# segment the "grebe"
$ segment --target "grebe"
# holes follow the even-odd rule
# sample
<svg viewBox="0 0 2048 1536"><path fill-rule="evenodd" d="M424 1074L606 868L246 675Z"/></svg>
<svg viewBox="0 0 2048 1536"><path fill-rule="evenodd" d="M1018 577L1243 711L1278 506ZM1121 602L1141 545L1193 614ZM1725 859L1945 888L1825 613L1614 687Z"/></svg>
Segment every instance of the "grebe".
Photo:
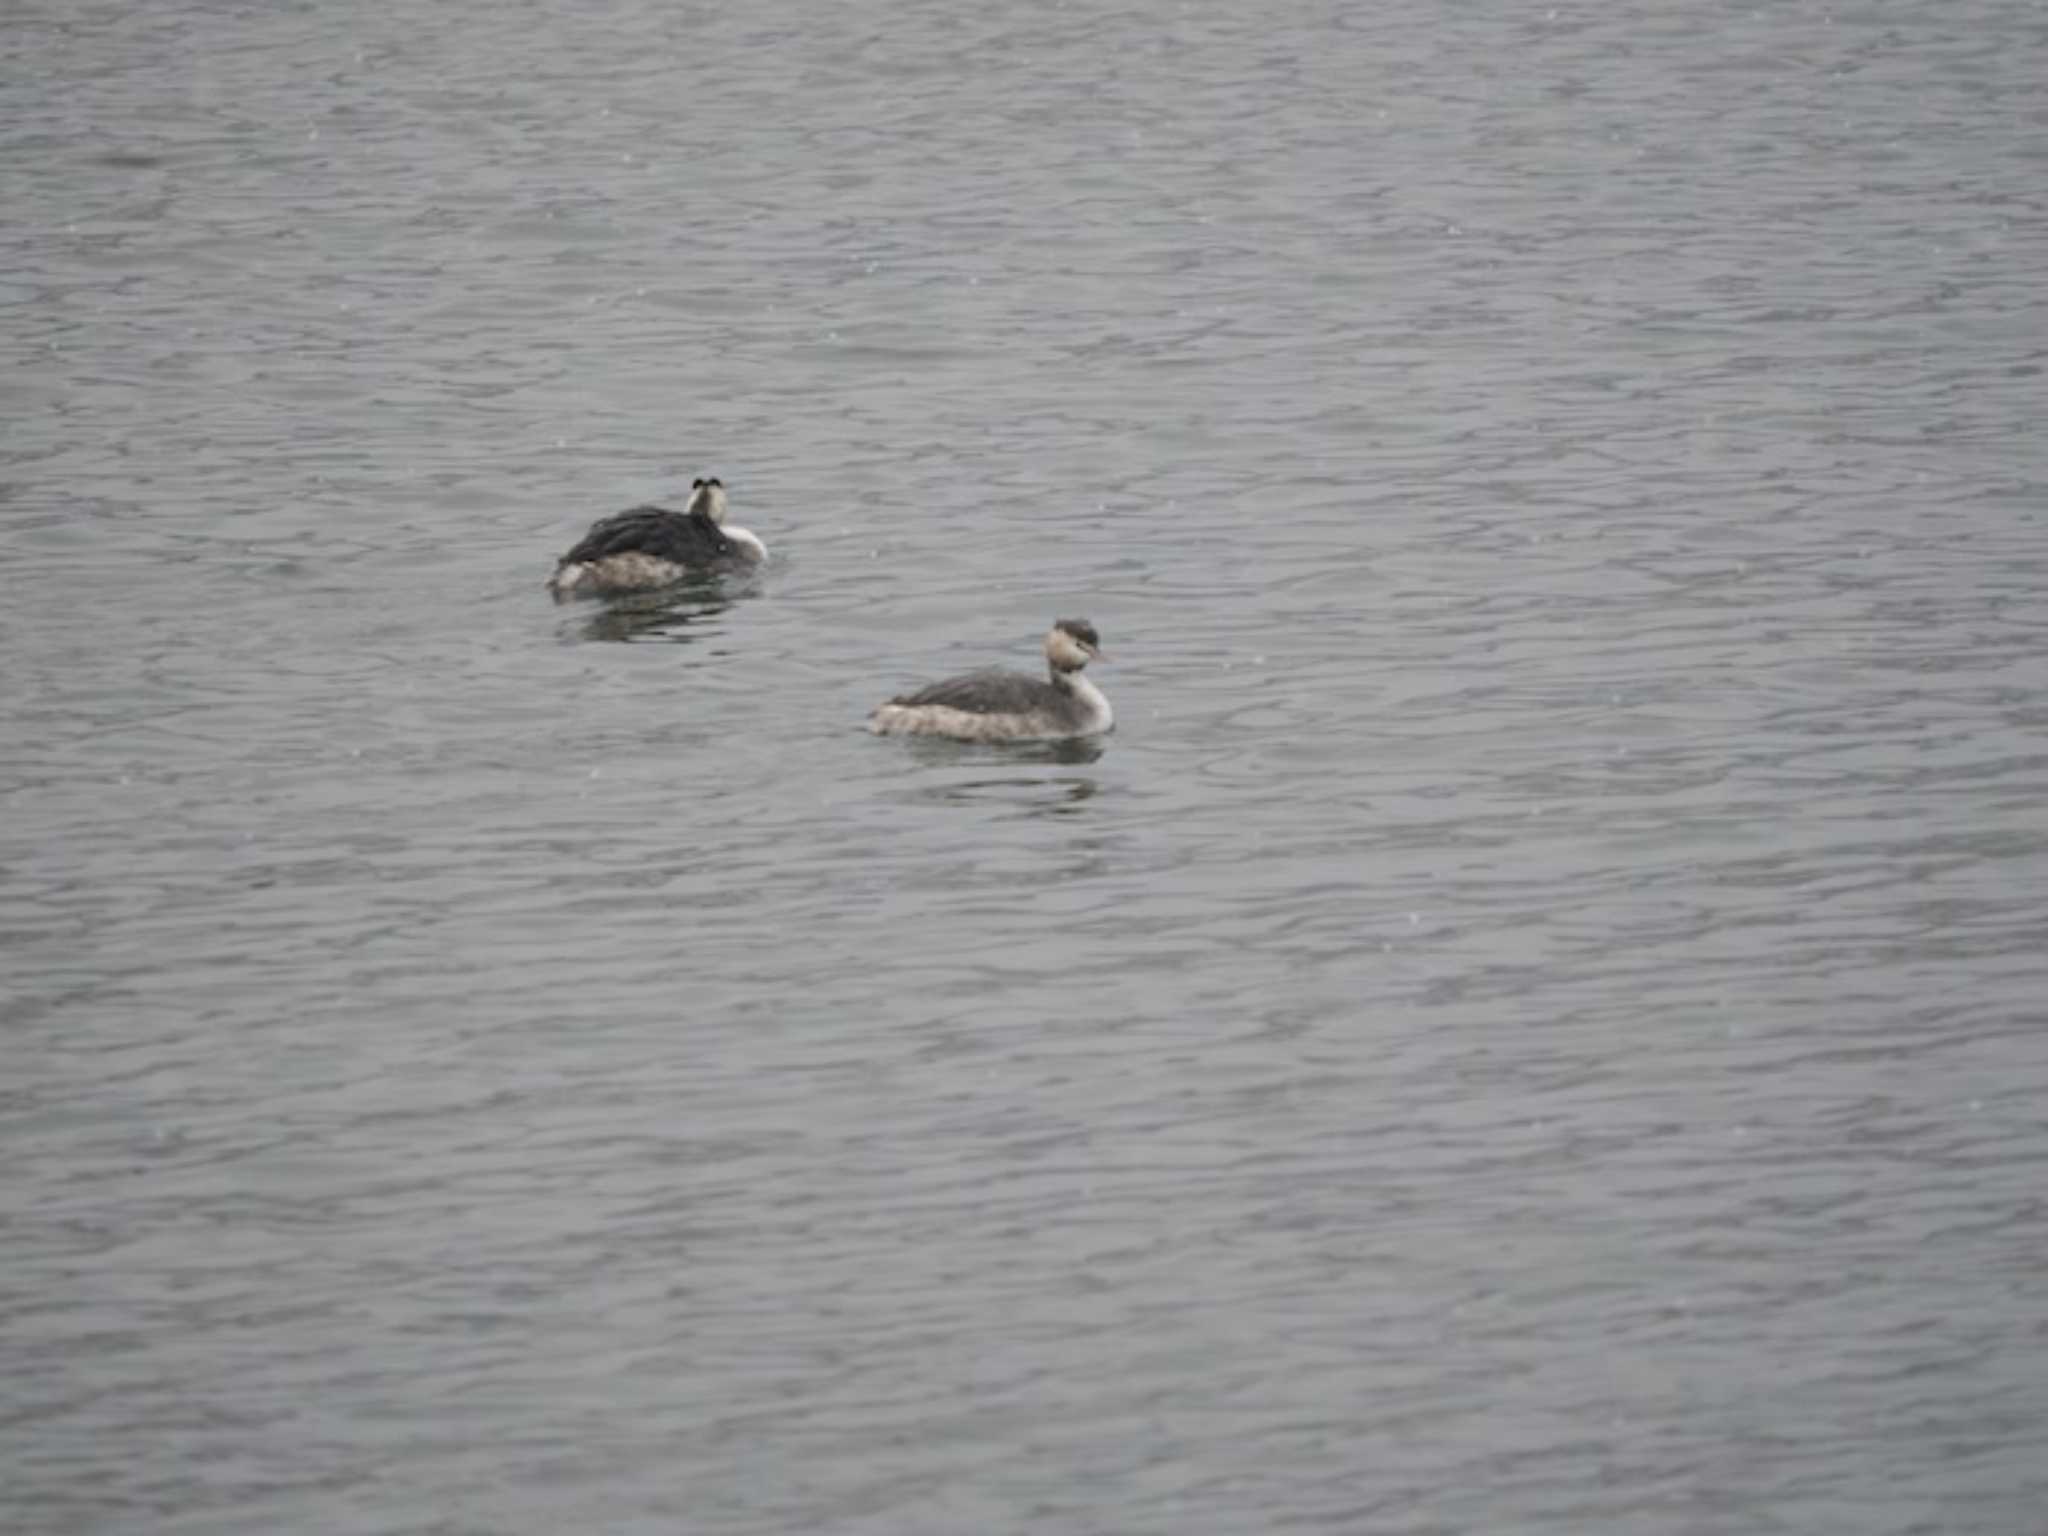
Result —
<svg viewBox="0 0 2048 1536"><path fill-rule="evenodd" d="M1049 682L1010 671L988 670L957 677L890 700L873 711L868 728L877 735L933 735L973 742L997 742L1071 739L1109 732L1114 717L1106 696L1081 674L1088 661L1101 658L1097 630L1087 620L1059 619L1045 636L1044 649L1050 672Z"/></svg>
<svg viewBox="0 0 2048 1536"><path fill-rule="evenodd" d="M748 567L767 561L764 543L749 530L728 524L725 490L718 477L694 479L689 503L682 513L648 504L598 520L579 543L562 556L546 587L559 599L581 594L609 595L665 586L689 574Z"/></svg>

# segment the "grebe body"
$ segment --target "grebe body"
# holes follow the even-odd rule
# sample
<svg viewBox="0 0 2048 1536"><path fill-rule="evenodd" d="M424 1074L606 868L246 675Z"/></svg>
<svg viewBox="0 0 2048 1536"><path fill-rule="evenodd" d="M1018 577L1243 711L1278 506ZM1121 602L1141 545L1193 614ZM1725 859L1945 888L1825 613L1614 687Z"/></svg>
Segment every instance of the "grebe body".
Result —
<svg viewBox="0 0 2048 1536"><path fill-rule="evenodd" d="M546 586L559 599L581 595L604 596L661 588L688 575L749 568L767 561L767 550L756 534L727 522L726 495L721 481L716 478L694 480L690 500L682 512L647 504L596 521L582 540L561 557Z"/></svg>
<svg viewBox="0 0 2048 1536"><path fill-rule="evenodd" d="M1114 716L1107 698L1082 673L1088 661L1101 658L1098 632L1087 620L1061 619L1049 630L1043 643L1050 677L1043 680L1012 671L985 670L950 679L890 700L873 711L868 724L873 734L938 736L970 742L1065 740L1102 734L1113 728Z"/></svg>

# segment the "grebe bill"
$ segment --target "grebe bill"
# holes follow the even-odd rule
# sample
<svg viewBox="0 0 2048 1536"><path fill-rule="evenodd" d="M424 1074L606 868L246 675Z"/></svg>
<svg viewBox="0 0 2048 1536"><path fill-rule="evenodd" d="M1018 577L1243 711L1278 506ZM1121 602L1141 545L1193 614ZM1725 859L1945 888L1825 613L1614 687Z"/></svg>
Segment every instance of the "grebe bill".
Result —
<svg viewBox="0 0 2048 1536"><path fill-rule="evenodd" d="M929 735L971 742L1033 741L1069 739L1107 733L1115 723L1109 700L1082 673L1089 660L1104 659L1095 627L1084 619L1061 619L1045 634L1044 649L1050 675L1047 681L1010 671L988 670L953 678L891 700L872 711L868 729L878 735Z"/></svg>
<svg viewBox="0 0 2048 1536"><path fill-rule="evenodd" d="M580 542L562 557L546 586L558 598L576 595L605 595L641 591L666 585L694 572L744 568L767 561L766 545L751 531L729 524L723 483L714 477L694 480L690 501L682 513L653 505L640 506L596 521Z"/></svg>

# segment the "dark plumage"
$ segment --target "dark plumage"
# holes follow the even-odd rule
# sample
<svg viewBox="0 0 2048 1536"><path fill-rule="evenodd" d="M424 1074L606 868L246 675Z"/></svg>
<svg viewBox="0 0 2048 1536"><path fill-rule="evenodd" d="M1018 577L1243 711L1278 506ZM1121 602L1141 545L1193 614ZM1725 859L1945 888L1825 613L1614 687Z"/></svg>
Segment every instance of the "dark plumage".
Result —
<svg viewBox="0 0 2048 1536"><path fill-rule="evenodd" d="M691 566L738 558L737 547L703 509L681 512L650 504L637 507L596 521L582 540L562 557L562 564L592 563L620 554L638 554Z"/></svg>
<svg viewBox="0 0 2048 1536"><path fill-rule="evenodd" d="M547 584L558 599L576 595L610 595L655 589L691 575L760 565L768 557L765 545L749 531L727 523L725 490L716 477L694 481L688 507L682 512L647 504L598 520L577 544L561 558Z"/></svg>
<svg viewBox="0 0 2048 1536"><path fill-rule="evenodd" d="M938 706L984 713L1023 713L1043 705L1049 687L1044 679L1004 669L987 669L941 681L887 701L891 704L910 707Z"/></svg>

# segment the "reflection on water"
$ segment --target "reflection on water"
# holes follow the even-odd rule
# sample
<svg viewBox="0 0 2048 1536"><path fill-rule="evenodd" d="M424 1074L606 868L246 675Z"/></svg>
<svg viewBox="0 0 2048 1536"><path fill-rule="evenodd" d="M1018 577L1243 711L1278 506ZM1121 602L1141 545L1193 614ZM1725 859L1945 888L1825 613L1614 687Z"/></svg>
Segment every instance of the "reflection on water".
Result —
<svg viewBox="0 0 2048 1536"><path fill-rule="evenodd" d="M1107 749L1107 735L1061 740L1006 743L969 743L931 736L878 738L890 742L893 749L907 752L913 762L922 767L953 767L986 764L1040 764L1064 766L1086 765L1098 761Z"/></svg>
<svg viewBox="0 0 2048 1536"><path fill-rule="evenodd" d="M650 641L687 644L706 637L693 629L727 612L748 593L744 591L728 592L716 575L688 579L660 590L601 599L571 599L591 604L593 610L579 627L580 638L587 641L631 643Z"/></svg>
<svg viewBox="0 0 2048 1536"><path fill-rule="evenodd" d="M1072 816L1080 813L1100 792L1100 782L1092 776L1007 773L950 779L937 783L921 782L925 774L964 769L1086 766L1103 758L1109 738L1097 736L1067 740L1002 743L963 743L939 737L885 738L889 750L904 754L917 775L903 795L908 802L962 806L1009 806L1028 816Z"/></svg>
<svg viewBox="0 0 2048 1536"><path fill-rule="evenodd" d="M1011 805L1032 816L1075 816L1100 790L1099 781L1086 776L1062 776L1045 778L1014 777L967 780L916 790L910 797L919 801L967 806L999 804Z"/></svg>

